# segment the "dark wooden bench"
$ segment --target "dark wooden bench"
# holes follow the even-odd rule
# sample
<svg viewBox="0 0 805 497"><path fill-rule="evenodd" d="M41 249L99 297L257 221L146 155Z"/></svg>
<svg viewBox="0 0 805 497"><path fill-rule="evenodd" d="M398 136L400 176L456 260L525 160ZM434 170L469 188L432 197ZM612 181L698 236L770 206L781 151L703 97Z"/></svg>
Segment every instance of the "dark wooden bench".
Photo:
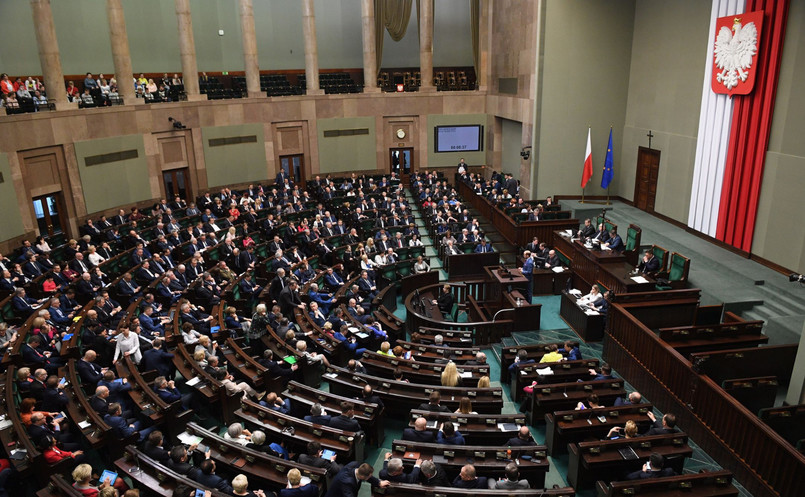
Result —
<svg viewBox="0 0 805 497"><path fill-rule="evenodd" d="M623 427L627 421L634 421L637 425L639 433L646 432L652 423L646 414L652 410L652 404L631 404L615 407L605 407L581 410L558 411L545 414L546 430L546 444L550 455L565 454L568 443L576 443L591 439L604 439L612 427ZM602 416L606 419L603 422L598 418Z"/></svg>
<svg viewBox="0 0 805 497"><path fill-rule="evenodd" d="M596 394L603 405L612 404L616 398L625 395L624 380L620 378L597 380L540 385L534 389L531 399L530 424L535 424L544 422L545 413L574 409L578 402L586 402L587 397L592 394Z"/></svg>
<svg viewBox="0 0 805 497"><path fill-rule="evenodd" d="M733 474L728 470L718 470L718 471L689 474L668 477L607 483L599 480L596 485L597 497L618 497L628 495L662 496L683 495L689 497L721 497L736 496L740 494L732 484Z"/></svg>
<svg viewBox="0 0 805 497"><path fill-rule="evenodd" d="M413 428L416 418L425 417L429 422L428 430L436 432L442 423L451 422L458 424L457 430L469 445L490 446L498 446L505 445L508 440L517 436L517 429L521 426L525 426L525 414L477 414L443 413L415 409L411 410L409 426ZM500 429L499 424L515 425L510 429ZM438 423L435 427L430 424L434 422Z"/></svg>
<svg viewBox="0 0 805 497"><path fill-rule="evenodd" d="M569 458L567 480L575 489L590 488L597 480L612 481L620 481L625 474L639 470L653 452L659 453L665 457L665 467L673 468L677 474L682 473L685 458L691 456L693 451L688 445L688 436L680 432L672 434L622 439L575 443L568 444ZM639 458L628 460L623 458L618 449L629 448L635 451Z"/></svg>
<svg viewBox="0 0 805 497"><path fill-rule="evenodd" d="M391 483L387 488L372 487L372 494L377 497L385 495L396 497L444 497L465 497L469 492L465 489L439 486L431 487L418 484ZM471 495L490 497L575 497L574 489L569 487L533 490L531 489L507 490L473 489Z"/></svg>

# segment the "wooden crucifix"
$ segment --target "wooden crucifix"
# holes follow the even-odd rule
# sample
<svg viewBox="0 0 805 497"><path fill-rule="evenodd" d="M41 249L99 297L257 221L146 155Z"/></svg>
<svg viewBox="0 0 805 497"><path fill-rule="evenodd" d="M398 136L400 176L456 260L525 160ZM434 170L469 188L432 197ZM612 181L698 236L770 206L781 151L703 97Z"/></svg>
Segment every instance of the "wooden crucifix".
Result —
<svg viewBox="0 0 805 497"><path fill-rule="evenodd" d="M651 141L654 136L652 133L651 129L647 135L646 135L649 139L648 148L651 149Z"/></svg>

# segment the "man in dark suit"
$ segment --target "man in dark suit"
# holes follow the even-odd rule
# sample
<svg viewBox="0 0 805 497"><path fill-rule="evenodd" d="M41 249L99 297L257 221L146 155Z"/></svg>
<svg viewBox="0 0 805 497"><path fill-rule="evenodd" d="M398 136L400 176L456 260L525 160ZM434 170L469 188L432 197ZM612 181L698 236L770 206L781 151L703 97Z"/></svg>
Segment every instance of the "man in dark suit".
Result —
<svg viewBox="0 0 805 497"><path fill-rule="evenodd" d="M650 249L645 251L644 255L637 268L638 272L642 274L653 274L659 271L660 267L660 263L659 259L655 257L653 251Z"/></svg>
<svg viewBox="0 0 805 497"><path fill-rule="evenodd" d="M15 295L12 299L12 306L16 315L26 320L40 306L40 302L32 298L26 296L26 292L24 288L17 288L15 291Z"/></svg>
<svg viewBox="0 0 805 497"><path fill-rule="evenodd" d="M643 436L662 435L676 433L677 431L676 426L676 416L672 413L668 413L663 416L661 420L657 420L653 412L650 411L646 414L653 423L652 427L647 432L643 434Z"/></svg>
<svg viewBox="0 0 805 497"><path fill-rule="evenodd" d="M223 478L215 474L215 462L211 459L205 459L195 470L191 470L188 475L191 478L202 485L232 495L234 491L231 485Z"/></svg>
<svg viewBox="0 0 805 497"><path fill-rule="evenodd" d="M612 252L617 253L623 252L625 248L624 244L621 238L618 234L614 228L609 233L610 237L606 243L606 245Z"/></svg>
<svg viewBox="0 0 805 497"><path fill-rule="evenodd" d="M363 270L357 282L359 288L361 292L365 295L368 300L373 300L377 295L377 288L375 283L368 274L368 271Z"/></svg>
<svg viewBox="0 0 805 497"><path fill-rule="evenodd" d="M506 478L497 480L492 479L488 479L488 489L511 490L518 490L531 488L527 479L520 479L519 469L516 463L512 462L507 464L505 468L505 474Z"/></svg>
<svg viewBox="0 0 805 497"><path fill-rule="evenodd" d="M636 405L642 403L642 396L639 392L635 391L631 392L627 398L619 397L615 399L614 405L615 407L627 405Z"/></svg>
<svg viewBox="0 0 805 497"><path fill-rule="evenodd" d="M311 407L310 411L310 415L304 416L304 420L317 424L328 426L332 418L332 417L326 414L322 406L318 403L314 403Z"/></svg>
<svg viewBox="0 0 805 497"><path fill-rule="evenodd" d="M284 361L280 362L273 360L273 351L270 349L266 349L263 354L263 356L258 362L263 366L267 368L271 377L281 377L284 383L286 383L294 377L298 368L297 364L291 365Z"/></svg>
<svg viewBox="0 0 805 497"><path fill-rule="evenodd" d="M643 465L642 470L633 472L626 475L626 480L635 480L656 478L672 476L676 475L675 471L671 468L664 468L665 460L661 454L654 452L650 455L649 462Z"/></svg>
<svg viewBox="0 0 805 497"><path fill-rule="evenodd" d="M516 437L511 438L503 445L510 446L533 446L537 445L530 433L528 426L521 426Z"/></svg>
<svg viewBox="0 0 805 497"><path fill-rule="evenodd" d="M366 403L375 404L382 410L385 407L380 397L374 393L372 386L368 384L364 386L362 395L363 396L359 399Z"/></svg>
<svg viewBox="0 0 805 497"><path fill-rule="evenodd" d="M35 370L28 387L28 396L35 399L37 403L41 403L44 391L46 387L45 383L47 379L48 374L46 370L41 368Z"/></svg>
<svg viewBox="0 0 805 497"><path fill-rule="evenodd" d="M281 311L284 316L294 317L294 308L300 308L304 313L305 306L302 302L297 289L299 284L293 279L280 293L278 302L281 308Z"/></svg>
<svg viewBox="0 0 805 497"><path fill-rule="evenodd" d="M336 455L334 455L329 459L324 459L322 456L322 449L320 443L316 441L312 441L307 443L306 449L307 453L299 455L299 463L320 468L325 468L330 473L336 474L340 471L341 467L336 461Z"/></svg>
<svg viewBox="0 0 805 497"><path fill-rule="evenodd" d="M42 345L42 338L38 335L34 335L26 343L21 346L20 350L23 361L25 364L45 369L48 373L55 374L58 370L60 364L57 358L51 359L51 352L41 352L37 349Z"/></svg>
<svg viewBox="0 0 805 497"><path fill-rule="evenodd" d="M42 439L48 436L58 441L61 449L73 452L81 449L81 445L73 440L69 433L65 431L54 431L47 423L45 413L37 411L31 415L31 424L28 428L28 434L35 445L39 446Z"/></svg>
<svg viewBox="0 0 805 497"><path fill-rule="evenodd" d="M142 451L145 455L162 464L166 464L170 457L169 453L163 446L164 441L162 431L156 430L150 433L146 439L142 447Z"/></svg>
<svg viewBox="0 0 805 497"><path fill-rule="evenodd" d="M343 400L340 405L341 409L341 415L331 418L329 425L330 427L350 432L360 432L361 430L360 424L354 418L354 404Z"/></svg>
<svg viewBox="0 0 805 497"><path fill-rule="evenodd" d="M447 413L451 412L450 409L440 404L441 396L439 390L435 390L429 394L429 402L420 404L418 408L420 410L424 410L432 412L438 412Z"/></svg>
<svg viewBox="0 0 805 497"><path fill-rule="evenodd" d="M63 410L68 404L69 400L63 389L65 384L61 383L58 376L53 375L48 377L45 384L46 388L43 392L40 408L44 411L49 412L58 412Z"/></svg>
<svg viewBox="0 0 805 497"><path fill-rule="evenodd" d="M583 238L588 238L594 236L596 233L595 229L591 222L590 218L584 220L584 226L578 231L577 236Z"/></svg>
<svg viewBox="0 0 805 497"><path fill-rule="evenodd" d="M82 381L82 385L89 391L93 391L97 384L97 383L103 379L103 368L96 364L94 362L97 356L96 352L93 350L87 350L81 360L76 363L76 369Z"/></svg>
<svg viewBox="0 0 805 497"><path fill-rule="evenodd" d="M420 459L416 460L415 464L411 472L407 474L404 472L403 461L399 458L392 458L392 452L385 453L385 459L383 463L383 468L379 473L379 477L385 480L397 483L404 483L415 484L419 482L420 478L420 467L423 461Z"/></svg>
<svg viewBox="0 0 805 497"><path fill-rule="evenodd" d="M336 273L332 267L327 269L324 279L326 285L331 292L335 292L345 284L345 283L342 277Z"/></svg>
<svg viewBox="0 0 805 497"><path fill-rule="evenodd" d="M141 369L145 371L155 369L159 375L168 378L172 378L175 373L175 369L173 362L174 354L163 350L163 339L157 338L152 341L152 348L143 352L143 359L145 363L144 369L141 363Z"/></svg>
<svg viewBox="0 0 805 497"><path fill-rule="evenodd" d="M432 486L446 487L450 487L451 484L443 468L435 463L431 460L426 460L422 462L420 469L420 483L425 486L434 487Z"/></svg>
<svg viewBox="0 0 805 497"><path fill-rule="evenodd" d="M409 427L404 429L402 439L404 440L422 443L435 443L436 438L433 432L427 429L427 421L423 416L415 420L413 429Z"/></svg>
<svg viewBox="0 0 805 497"><path fill-rule="evenodd" d="M452 486L456 488L473 489L487 489L488 487L487 477L477 477L475 467L471 464L467 464L462 467L459 476L456 477L452 483Z"/></svg>
<svg viewBox="0 0 805 497"><path fill-rule="evenodd" d="M595 240L597 240L603 243L607 242L609 239L609 233L603 223L600 223L598 230L593 238Z"/></svg>
<svg viewBox="0 0 805 497"><path fill-rule="evenodd" d="M387 480L381 480L372 476L373 470L372 466L366 463L362 464L356 461L347 464L334 478L328 487L328 490L324 497L357 497L360 486L363 481L368 481L372 487L386 487L391 483Z"/></svg>

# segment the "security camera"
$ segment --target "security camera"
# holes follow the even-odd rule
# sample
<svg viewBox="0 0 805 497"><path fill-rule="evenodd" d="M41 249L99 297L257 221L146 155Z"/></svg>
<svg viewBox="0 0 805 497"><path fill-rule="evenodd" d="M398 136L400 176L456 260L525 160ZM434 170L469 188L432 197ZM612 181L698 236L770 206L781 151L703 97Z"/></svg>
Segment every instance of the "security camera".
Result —
<svg viewBox="0 0 805 497"><path fill-rule="evenodd" d="M169 116L168 121L173 123L173 127L176 129L186 129L186 126L184 125L179 121Z"/></svg>
<svg viewBox="0 0 805 497"><path fill-rule="evenodd" d="M798 281L799 282L804 282L805 280L805 275L793 273L789 275L789 281L792 282Z"/></svg>

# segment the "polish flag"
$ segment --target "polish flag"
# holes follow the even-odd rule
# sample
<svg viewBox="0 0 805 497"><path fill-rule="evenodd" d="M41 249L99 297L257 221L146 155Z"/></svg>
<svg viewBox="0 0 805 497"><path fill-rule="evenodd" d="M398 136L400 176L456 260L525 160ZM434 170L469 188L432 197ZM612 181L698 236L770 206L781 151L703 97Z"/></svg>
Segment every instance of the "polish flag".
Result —
<svg viewBox="0 0 805 497"><path fill-rule="evenodd" d="M593 175L593 168L591 146L590 128L588 128L588 134L587 138L586 151L584 163L583 175L581 181L581 187L584 188Z"/></svg>

